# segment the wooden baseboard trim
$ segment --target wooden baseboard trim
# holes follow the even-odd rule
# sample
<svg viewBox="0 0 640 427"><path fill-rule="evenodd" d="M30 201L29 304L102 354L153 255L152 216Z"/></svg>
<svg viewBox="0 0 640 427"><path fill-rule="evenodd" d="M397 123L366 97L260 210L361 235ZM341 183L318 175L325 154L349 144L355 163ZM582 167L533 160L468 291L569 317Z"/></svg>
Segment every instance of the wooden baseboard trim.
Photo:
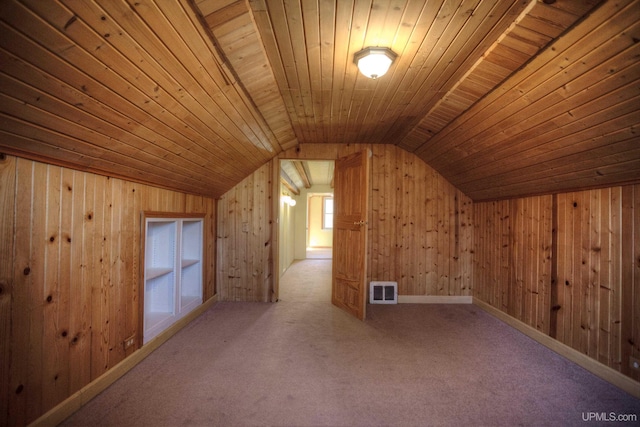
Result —
<svg viewBox="0 0 640 427"><path fill-rule="evenodd" d="M473 300L471 296L437 296L415 295L398 295L398 303L406 303L429 304L471 304Z"/></svg>
<svg viewBox="0 0 640 427"><path fill-rule="evenodd" d="M58 425L125 374L148 356L165 342L188 324L207 310L217 301L217 295L214 296L199 306L141 347L125 359L96 379L53 408L29 425L29 427L54 426Z"/></svg>
<svg viewBox="0 0 640 427"><path fill-rule="evenodd" d="M640 383L572 348L566 345L523 322L514 318L492 306L474 297L472 303L495 317L511 326L555 352L573 362L586 369L595 375L632 395L637 398L640 398Z"/></svg>

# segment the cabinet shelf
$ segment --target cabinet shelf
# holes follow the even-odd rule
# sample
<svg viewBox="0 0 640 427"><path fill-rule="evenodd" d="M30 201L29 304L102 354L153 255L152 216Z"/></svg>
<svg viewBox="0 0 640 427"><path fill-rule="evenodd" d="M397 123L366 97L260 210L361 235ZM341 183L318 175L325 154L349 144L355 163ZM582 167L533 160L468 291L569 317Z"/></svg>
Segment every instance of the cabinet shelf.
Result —
<svg viewBox="0 0 640 427"><path fill-rule="evenodd" d="M143 330L143 343L146 343L199 305L203 302L202 288L203 217L182 216L170 217L164 214L155 214L150 213L143 216L145 243L143 262L144 280L142 291L141 311Z"/></svg>
<svg viewBox="0 0 640 427"><path fill-rule="evenodd" d="M164 268L156 267L154 268L147 268L146 271L146 276L145 276L147 281L152 279L157 278L166 274L172 273L175 270L172 268Z"/></svg>
<svg viewBox="0 0 640 427"><path fill-rule="evenodd" d="M196 264L200 262L200 260L198 259L183 259L182 262L181 266L183 269L191 266Z"/></svg>

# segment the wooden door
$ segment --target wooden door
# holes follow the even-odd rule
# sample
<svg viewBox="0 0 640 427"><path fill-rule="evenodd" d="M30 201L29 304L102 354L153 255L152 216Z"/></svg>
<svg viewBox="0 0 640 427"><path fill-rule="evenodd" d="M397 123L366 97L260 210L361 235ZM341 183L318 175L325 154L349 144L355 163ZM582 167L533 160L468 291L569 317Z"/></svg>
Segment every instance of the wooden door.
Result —
<svg viewBox="0 0 640 427"><path fill-rule="evenodd" d="M363 151L337 160L335 165L334 184L334 251L332 281L332 303L363 321L365 317L366 298L367 294L365 281L366 277L366 248L367 234L369 155L369 151Z"/></svg>

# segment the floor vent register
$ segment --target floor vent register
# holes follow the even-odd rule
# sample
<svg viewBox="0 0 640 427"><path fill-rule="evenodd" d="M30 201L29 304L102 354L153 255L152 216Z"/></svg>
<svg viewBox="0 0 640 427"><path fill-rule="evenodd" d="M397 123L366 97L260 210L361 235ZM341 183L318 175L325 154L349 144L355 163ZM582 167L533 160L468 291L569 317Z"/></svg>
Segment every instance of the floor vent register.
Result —
<svg viewBox="0 0 640 427"><path fill-rule="evenodd" d="M397 304L397 282L372 281L370 284L370 304Z"/></svg>

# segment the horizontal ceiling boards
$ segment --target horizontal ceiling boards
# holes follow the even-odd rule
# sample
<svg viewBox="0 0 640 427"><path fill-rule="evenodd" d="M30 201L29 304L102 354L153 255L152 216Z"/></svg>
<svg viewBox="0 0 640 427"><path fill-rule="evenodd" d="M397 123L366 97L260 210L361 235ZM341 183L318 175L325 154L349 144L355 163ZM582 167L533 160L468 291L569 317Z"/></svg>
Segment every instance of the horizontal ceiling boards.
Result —
<svg viewBox="0 0 640 427"><path fill-rule="evenodd" d="M474 200L500 199L639 181L638 153L628 146L638 142L638 52L640 0L588 1L409 0L281 1L277 0L81 1L7 0L0 9L0 87L0 150L6 153L195 194L219 197L279 153L308 143L379 143L395 145L416 155ZM355 53L368 46L390 47L398 56L386 75L372 81L360 74L353 60Z"/></svg>
<svg viewBox="0 0 640 427"><path fill-rule="evenodd" d="M607 42L604 35L593 44L585 45L580 27L597 27L611 18L621 9L638 7L637 2L600 7L602 2L596 0L581 2L557 1L551 5L539 1L523 2L459 1L426 2L422 1L379 2L373 1L328 2L251 0L249 4L290 120L300 143L389 143L414 152L458 186L471 180L484 190L476 193L472 185L460 188L474 199L514 197L532 191L556 191L562 188L547 171L547 181L540 180L532 186L525 185L499 189L502 180L492 181L491 165L484 161L474 163L473 175L467 175L468 164L455 162L466 158L469 153L455 148L466 143L480 154L494 155L483 146L491 147L496 140L496 135L451 134L449 130L489 94L507 94L491 106L510 114L513 121L520 121L513 99L521 96L513 87L502 87L515 72L534 80L542 70L528 65L539 55L547 60L555 42L562 41L590 51ZM388 46L399 55L387 75L371 81L359 74L353 60L354 53L367 46ZM538 134L535 144L549 148L554 136L544 131L544 119L557 122L557 117L568 113L569 104L553 102L566 96L557 92L562 86L547 85L542 75L538 90L547 95L548 108L535 117L541 120L533 125L530 132ZM510 174L514 180L522 179L521 167L535 167L536 161L518 161L501 156L501 164L513 165ZM521 133L508 134L511 150L527 151L534 143ZM579 188L593 186L591 178L572 182ZM488 121L493 110L487 109L475 118ZM243 69L242 61L229 60L235 70ZM438 153L447 153L447 162L440 167ZM598 72L592 74L588 62L585 72L593 82ZM599 128L601 135L621 130ZM564 154L551 150L549 156L563 158ZM628 74L630 83L637 80L637 74ZM627 13L628 19L637 20L637 14ZM614 64L614 68L625 67L623 62ZM611 175L601 185L617 178ZM495 132L503 132L503 128L495 127ZM453 172L460 170L460 180ZM621 29L615 26L610 35ZM531 102L522 96L521 103Z"/></svg>
<svg viewBox="0 0 640 427"><path fill-rule="evenodd" d="M640 154L629 147L637 146L638 138L635 131L640 121L638 80L640 76L637 60L640 53L634 34L639 34L640 28L637 17L638 3L629 2L625 5L607 3L579 24L566 36L557 40L550 47L507 80L501 87L478 102L417 151L418 155L446 176L455 185L475 200L506 198L518 195L547 193L572 188L591 188L636 181L640 175Z"/></svg>
<svg viewBox="0 0 640 427"><path fill-rule="evenodd" d="M171 2L81 2L66 0L59 2L4 2L1 12L2 39L0 53L4 58L0 70L3 90L0 108L3 137L0 147L6 152L104 174L123 177L181 191L218 197L281 150L280 144L244 92L232 79L190 5ZM70 162L67 151L80 155Z"/></svg>

